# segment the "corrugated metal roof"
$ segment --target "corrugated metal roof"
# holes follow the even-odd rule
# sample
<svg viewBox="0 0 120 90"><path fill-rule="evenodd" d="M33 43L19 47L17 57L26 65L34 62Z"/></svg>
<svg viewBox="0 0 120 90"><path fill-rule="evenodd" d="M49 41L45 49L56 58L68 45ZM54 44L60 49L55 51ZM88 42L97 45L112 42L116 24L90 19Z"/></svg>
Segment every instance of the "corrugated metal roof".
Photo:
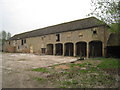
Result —
<svg viewBox="0 0 120 90"><path fill-rule="evenodd" d="M93 27L105 25L107 25L96 18L94 17L90 17L88 18L82 19L69 22L56 25L43 28L27 32L19 34L17 34L10 38L9 40L21 39L26 38L40 36L50 34L58 33L70 31L76 30L80 30Z"/></svg>

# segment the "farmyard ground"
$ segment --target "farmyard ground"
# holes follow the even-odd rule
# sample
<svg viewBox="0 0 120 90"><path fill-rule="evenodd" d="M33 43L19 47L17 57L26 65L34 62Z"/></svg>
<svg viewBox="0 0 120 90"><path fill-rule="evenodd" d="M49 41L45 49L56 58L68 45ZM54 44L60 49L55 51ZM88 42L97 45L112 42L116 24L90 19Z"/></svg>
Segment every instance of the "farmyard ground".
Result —
<svg viewBox="0 0 120 90"><path fill-rule="evenodd" d="M2 81L2 87L5 88L115 88L119 87L120 80L120 76L118 74L118 70L116 67L117 63L115 63L111 62L109 63L113 63L113 68L107 68L105 67L110 67L110 65L106 65L105 62L104 58L88 59L89 60L75 61L78 59L75 57L71 57L55 56L43 55L43 56L31 54L11 53L3 53L2 56L3 56L2 61L2 70L3 74ZM112 61L112 59L108 59L106 60ZM117 59L114 59L115 61L116 62ZM114 66L115 64L115 68Z"/></svg>

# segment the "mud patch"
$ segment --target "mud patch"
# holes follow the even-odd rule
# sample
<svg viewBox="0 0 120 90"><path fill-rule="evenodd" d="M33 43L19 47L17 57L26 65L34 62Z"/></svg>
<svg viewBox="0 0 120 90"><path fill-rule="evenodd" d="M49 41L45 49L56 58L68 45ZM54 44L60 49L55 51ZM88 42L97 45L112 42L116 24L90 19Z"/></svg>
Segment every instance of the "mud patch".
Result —
<svg viewBox="0 0 120 90"><path fill-rule="evenodd" d="M70 66L66 65L59 65L54 67L56 69L70 69Z"/></svg>

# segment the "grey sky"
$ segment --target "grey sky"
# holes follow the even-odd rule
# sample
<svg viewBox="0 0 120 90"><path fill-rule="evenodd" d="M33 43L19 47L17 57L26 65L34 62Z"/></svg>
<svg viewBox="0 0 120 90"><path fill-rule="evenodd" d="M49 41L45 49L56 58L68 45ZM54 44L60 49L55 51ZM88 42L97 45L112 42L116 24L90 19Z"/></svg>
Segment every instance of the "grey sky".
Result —
<svg viewBox="0 0 120 90"><path fill-rule="evenodd" d="M61 23L75 20L83 18L86 18L86 15L91 12L90 11L91 6L90 5L91 0L0 0L0 20L0 29L3 30L8 31L13 34L12 35L36 29L41 28L48 26L55 25Z"/></svg>

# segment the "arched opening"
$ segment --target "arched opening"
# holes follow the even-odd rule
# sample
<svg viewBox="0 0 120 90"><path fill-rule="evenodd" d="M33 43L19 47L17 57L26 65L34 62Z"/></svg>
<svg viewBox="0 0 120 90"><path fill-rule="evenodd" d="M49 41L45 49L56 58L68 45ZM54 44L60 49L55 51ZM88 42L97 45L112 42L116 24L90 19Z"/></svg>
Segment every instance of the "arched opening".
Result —
<svg viewBox="0 0 120 90"><path fill-rule="evenodd" d="M74 51L73 50L73 45L74 47L73 43L66 43L65 46L65 56L73 56Z"/></svg>
<svg viewBox="0 0 120 90"><path fill-rule="evenodd" d="M55 51L56 55L62 55L63 53L63 45L60 43L56 44L55 45Z"/></svg>
<svg viewBox="0 0 120 90"><path fill-rule="evenodd" d="M100 41L92 41L89 43L89 47L90 53L89 52L90 57L101 57L102 55L102 42Z"/></svg>
<svg viewBox="0 0 120 90"><path fill-rule="evenodd" d="M87 43L85 42L77 42L76 45L76 56L86 57L86 51Z"/></svg>
<svg viewBox="0 0 120 90"><path fill-rule="evenodd" d="M47 55L53 55L53 44L47 44Z"/></svg>

